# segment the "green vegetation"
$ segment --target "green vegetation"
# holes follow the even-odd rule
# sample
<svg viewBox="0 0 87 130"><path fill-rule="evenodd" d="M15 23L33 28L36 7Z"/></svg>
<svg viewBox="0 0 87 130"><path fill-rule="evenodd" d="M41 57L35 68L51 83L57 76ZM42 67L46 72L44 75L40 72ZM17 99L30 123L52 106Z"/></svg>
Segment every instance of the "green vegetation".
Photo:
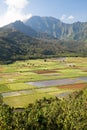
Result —
<svg viewBox="0 0 87 130"><path fill-rule="evenodd" d="M14 84L9 84L8 87L10 90L17 90L28 89L32 89L36 87L32 86L31 86L27 84L23 83L12 83Z"/></svg>
<svg viewBox="0 0 87 130"><path fill-rule="evenodd" d="M42 33L38 33L31 28L26 26L22 22L18 21L2 28L0 28L0 130L87 130L87 70L87 38L86 34L87 30L87 23L80 23L78 22L71 25L66 24L62 23L58 20L53 25L54 18L45 18L45 23L51 20L51 25L53 28L46 27L45 29L49 30L49 34ZM39 83L39 87L31 82L37 81L41 83L40 81L45 81L45 83L49 82L46 80L51 80L53 84L53 81L60 79L59 82L64 81L63 85L56 84L54 85L50 84L50 87L46 84L45 86L40 84ZM60 29L54 31L54 25L57 29L60 25ZM34 38L28 36L33 36L37 38ZM67 81L71 81L68 85Z"/></svg>
<svg viewBox="0 0 87 130"><path fill-rule="evenodd" d="M69 85L42 87L38 87L31 85L27 84L27 82L44 80L59 79L68 78L87 77L87 58L76 57L76 58L70 57L72 58L68 58L64 57L66 58L54 59L55 58L49 59L28 60L24 61L17 61L11 64L5 65L0 65L0 130L86 130L87 128L87 87L87 83L84 82L80 80L78 83L76 81L74 85ZM64 95L62 94L66 94L65 99L58 95ZM86 88L84 89L82 91L82 88ZM68 92L69 96L67 94ZM9 105L4 105L7 104Z"/></svg>
<svg viewBox="0 0 87 130"><path fill-rule="evenodd" d="M5 85L1 84L0 87L0 93L2 92L6 92L11 90Z"/></svg>
<svg viewBox="0 0 87 130"><path fill-rule="evenodd" d="M42 58L42 59L50 57L62 57L69 56L67 57L74 56L87 56L87 52L86 54L87 48L87 41L66 41L54 39L48 40L44 39L44 40L32 38L25 35L15 30L15 31L11 29L0 29L0 63L3 64L8 64L18 60L24 60L35 59Z"/></svg>
<svg viewBox="0 0 87 130"><path fill-rule="evenodd" d="M30 104L24 109L15 109L3 104L0 105L0 130L86 130L87 128L87 89L83 89L83 90L76 92L75 92L69 96L65 99L51 98L48 99L44 98L41 100L36 101L34 104Z"/></svg>
<svg viewBox="0 0 87 130"><path fill-rule="evenodd" d="M41 93L35 92L37 93L33 92L29 94L23 94L19 96L16 96L6 97L3 99L4 103L5 103L11 106L12 108L14 106L16 108L22 108L27 106L28 104L33 103L37 100L41 99L45 97L48 98L53 96L50 95L45 93Z"/></svg>
<svg viewBox="0 0 87 130"><path fill-rule="evenodd" d="M3 102L3 98L0 93L0 106Z"/></svg>
<svg viewBox="0 0 87 130"><path fill-rule="evenodd" d="M28 105L30 103L34 103L36 99L41 99L44 97L52 97L59 96L57 95L66 92L72 92L86 86L86 82L84 86L84 84L83 80L73 83L78 85L75 87L77 88L73 89L73 86L68 86L64 88L63 88L60 86L51 86L43 88L41 87L37 87L33 85L27 84L27 82L38 81L50 80L57 79L71 78L83 77L87 77L87 58L76 57L76 58L71 57L71 58L66 57L64 58L56 58L32 60L21 61L17 61L11 64L5 65L0 65L0 93L13 92L15 92L15 94L8 94L7 96L3 96L3 101L7 104L13 107L24 107Z"/></svg>

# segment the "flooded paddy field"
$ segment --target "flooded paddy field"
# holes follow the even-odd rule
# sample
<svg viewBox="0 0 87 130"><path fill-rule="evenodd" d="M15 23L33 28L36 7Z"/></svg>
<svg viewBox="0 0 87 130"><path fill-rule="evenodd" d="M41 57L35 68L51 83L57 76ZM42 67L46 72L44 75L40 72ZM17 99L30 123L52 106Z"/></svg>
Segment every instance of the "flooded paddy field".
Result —
<svg viewBox="0 0 87 130"><path fill-rule="evenodd" d="M54 80L50 80L46 81L48 80L44 81L30 82L26 83L37 87L45 87L50 86L63 85L74 84L78 82L87 82L87 77L81 77L79 78L72 78L68 79L70 78L62 79Z"/></svg>

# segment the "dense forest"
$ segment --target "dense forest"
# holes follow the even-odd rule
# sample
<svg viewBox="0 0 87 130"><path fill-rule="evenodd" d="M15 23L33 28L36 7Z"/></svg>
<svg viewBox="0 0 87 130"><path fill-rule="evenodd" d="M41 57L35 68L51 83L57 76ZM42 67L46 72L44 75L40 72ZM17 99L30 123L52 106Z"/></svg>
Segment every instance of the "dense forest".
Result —
<svg viewBox="0 0 87 130"><path fill-rule="evenodd" d="M86 89L82 90L73 93L66 98L63 99L53 98L48 99L44 98L35 102L34 104L29 104L26 108L22 109L15 109L10 107L10 106L3 104L2 99L2 97L0 97L0 130L87 130L87 89L85 88Z"/></svg>
<svg viewBox="0 0 87 130"><path fill-rule="evenodd" d="M10 29L6 29L2 30L1 28L0 33L0 63L10 63L17 60L35 59L38 58L56 57L67 56L87 56L87 42L85 41L67 41L59 40L55 39L51 40L43 39L45 40L32 38L23 34L18 31Z"/></svg>

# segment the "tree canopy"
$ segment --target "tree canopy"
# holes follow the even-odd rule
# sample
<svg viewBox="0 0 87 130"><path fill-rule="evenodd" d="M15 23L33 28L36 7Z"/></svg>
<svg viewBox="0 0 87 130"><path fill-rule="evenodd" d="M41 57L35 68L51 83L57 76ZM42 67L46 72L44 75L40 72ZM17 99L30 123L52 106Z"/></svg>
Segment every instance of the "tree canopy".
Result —
<svg viewBox="0 0 87 130"><path fill-rule="evenodd" d="M85 89L78 92L75 92L66 98L63 99L53 98L48 99L44 98L35 102L34 104L29 104L28 107L27 107L23 109L16 109L9 107L9 106L2 103L2 105L0 105L0 130L86 130L87 128L87 89Z"/></svg>

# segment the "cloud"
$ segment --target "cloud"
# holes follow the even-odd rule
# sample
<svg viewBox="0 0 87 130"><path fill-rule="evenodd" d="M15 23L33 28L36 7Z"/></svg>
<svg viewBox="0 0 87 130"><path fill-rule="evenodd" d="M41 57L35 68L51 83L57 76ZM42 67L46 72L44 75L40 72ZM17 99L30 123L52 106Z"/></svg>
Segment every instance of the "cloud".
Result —
<svg viewBox="0 0 87 130"><path fill-rule="evenodd" d="M71 22L75 19L74 16L70 15L71 16L68 16L64 14L63 14L60 19L65 22Z"/></svg>
<svg viewBox="0 0 87 130"><path fill-rule="evenodd" d="M71 14L68 18L68 20L73 20L74 18Z"/></svg>
<svg viewBox="0 0 87 130"><path fill-rule="evenodd" d="M67 16L64 14L63 14L60 19L62 20L66 19Z"/></svg>
<svg viewBox="0 0 87 130"><path fill-rule="evenodd" d="M0 22L0 26L4 26L4 25L8 24L17 20L22 20L22 21L31 17L33 15L29 13L25 14L27 13L24 13L24 9L28 6L29 2L28 0L4 0L4 4L8 5L7 6L7 9L5 13L2 15L0 15L0 20L1 18Z"/></svg>

